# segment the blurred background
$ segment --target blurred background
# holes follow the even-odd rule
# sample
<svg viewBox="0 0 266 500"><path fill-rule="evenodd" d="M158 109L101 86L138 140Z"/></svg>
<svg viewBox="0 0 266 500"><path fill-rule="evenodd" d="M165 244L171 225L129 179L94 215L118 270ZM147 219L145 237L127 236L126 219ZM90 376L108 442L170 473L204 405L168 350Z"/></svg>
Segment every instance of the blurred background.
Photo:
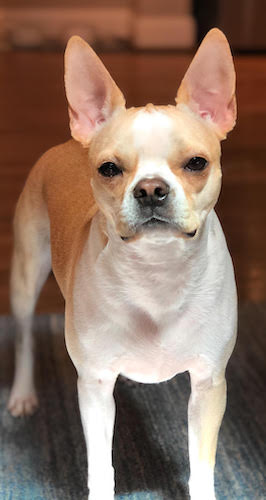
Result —
<svg viewBox="0 0 266 500"><path fill-rule="evenodd" d="M240 302L263 302L266 298L266 238L264 234L266 215L266 168L265 164L266 152L266 5L265 0L150 0L37 0L2 0L0 8L0 192L1 201L0 222L1 261L0 266L0 314L9 313L8 285L12 237L12 220L15 204L31 166L46 149L69 138L68 119L63 83L63 53L66 42L72 34L79 34L94 47L126 96L128 106L136 106L151 102L158 104L173 103L180 82L199 42L209 29L216 25L224 31L232 47L237 73L237 90L239 117L237 126L223 145L223 187L217 210L225 231L235 266ZM51 275L38 306L38 312L63 311L63 302Z"/></svg>
<svg viewBox="0 0 266 500"><path fill-rule="evenodd" d="M75 33L81 35L98 50L120 50L132 48L143 49L188 49L193 47L196 41L200 40L211 27L218 26L225 31L233 47L239 50L261 50L266 49L265 16L265 0L184 0L79 0L75 1L71 0L8 0L5 6L0 8L0 44L3 49L33 49L51 49L63 47L71 34Z"/></svg>

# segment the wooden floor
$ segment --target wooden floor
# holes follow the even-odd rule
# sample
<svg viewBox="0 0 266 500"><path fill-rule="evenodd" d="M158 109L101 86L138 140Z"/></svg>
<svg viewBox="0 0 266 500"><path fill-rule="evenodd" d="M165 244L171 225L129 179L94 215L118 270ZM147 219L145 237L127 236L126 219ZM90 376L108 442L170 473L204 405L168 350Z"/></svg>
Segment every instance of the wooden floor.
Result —
<svg viewBox="0 0 266 500"><path fill-rule="evenodd" d="M43 152L51 146L66 140L69 136L67 111L63 85L63 57L59 53L0 53L0 246L1 250L0 269L0 315L9 312L8 288L9 270L12 241L12 233L11 222L15 204L30 167ZM266 300L266 92L266 56L241 56L236 58L239 118L237 126L223 145L223 187L217 210L223 225L235 266L240 300L258 302ZM141 105L150 102L158 104L173 103L177 87L190 60L190 55L170 54L105 54L103 60L126 95L128 106ZM39 301L38 311L63 311L63 303L53 278L50 277Z"/></svg>

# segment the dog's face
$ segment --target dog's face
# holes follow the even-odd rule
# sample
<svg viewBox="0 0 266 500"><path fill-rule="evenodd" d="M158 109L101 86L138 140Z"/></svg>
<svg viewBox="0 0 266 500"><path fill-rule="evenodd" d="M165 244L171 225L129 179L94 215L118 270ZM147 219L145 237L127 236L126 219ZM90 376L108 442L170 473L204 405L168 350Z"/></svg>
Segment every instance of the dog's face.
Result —
<svg viewBox="0 0 266 500"><path fill-rule="evenodd" d="M225 37L217 30L212 30L205 39L182 81L177 97L177 106L154 106L150 104L143 108L125 109L123 96L97 57L86 44L77 38L72 39L66 53L66 86L70 109L70 119L72 135L85 145L90 144L88 160L95 198L100 208L122 239L129 241L145 233L158 233L188 238L196 237L198 230L217 200L221 187L220 141L233 126L235 121L235 100L234 96L235 80L232 58ZM75 79L77 64L88 79L93 69L93 77L81 85Z"/></svg>
<svg viewBox="0 0 266 500"><path fill-rule="evenodd" d="M92 141L89 153L89 163L92 169L92 185L97 202L107 218L111 220L117 232L123 239L129 239L144 232L158 231L177 236L190 237L195 236L206 215L216 202L220 189L221 179L220 160L220 143L213 131L201 120L196 118L190 113L174 107L156 107L149 105L144 108L122 111L107 123Z"/></svg>

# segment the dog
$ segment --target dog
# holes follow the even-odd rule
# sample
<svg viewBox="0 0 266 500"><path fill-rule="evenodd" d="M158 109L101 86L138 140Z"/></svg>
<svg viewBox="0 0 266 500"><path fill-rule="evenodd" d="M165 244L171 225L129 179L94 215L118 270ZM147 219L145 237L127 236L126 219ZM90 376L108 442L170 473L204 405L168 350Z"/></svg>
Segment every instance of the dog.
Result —
<svg viewBox="0 0 266 500"><path fill-rule="evenodd" d="M235 74L231 51L223 33L214 27L204 38L179 87L175 106L157 106L150 104L144 107L126 109L123 95L94 51L80 37L71 37L65 55L65 83L72 139L47 151L32 169L17 205L14 221L14 247L11 276L11 305L17 323L16 368L8 408L13 416L30 415L38 405L34 381L32 320L36 299L51 267L65 299L65 336L67 349L77 371L79 408L87 447L89 500L114 500L114 473L112 463L112 443L115 412L113 389L119 374L142 383L157 383L170 379L180 372L189 371L191 382L191 394L188 407L188 426L190 469L189 489L191 500L215 500L214 473L217 438L226 405L226 366L235 344L237 325L237 297L233 266L222 229L214 209L221 188L220 143L234 126L236 118Z"/></svg>

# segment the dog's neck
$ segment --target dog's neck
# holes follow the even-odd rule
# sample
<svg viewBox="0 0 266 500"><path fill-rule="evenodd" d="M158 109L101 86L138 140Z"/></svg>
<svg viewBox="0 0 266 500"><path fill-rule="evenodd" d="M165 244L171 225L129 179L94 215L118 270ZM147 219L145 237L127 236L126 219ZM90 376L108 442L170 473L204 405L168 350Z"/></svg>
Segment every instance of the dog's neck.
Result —
<svg viewBox="0 0 266 500"><path fill-rule="evenodd" d="M188 294L193 292L199 284L205 280L205 275L208 265L208 244L210 229L213 223L213 216L211 212L194 240L175 237L158 236L150 234L144 235L134 241L124 242L111 226L107 226L108 236L108 242L104 249L93 247L96 241L99 228L97 215L93 224L90 237L89 252L85 251L83 263L87 268L88 263L87 259L93 255L92 268L96 271L95 278L98 287L99 283L103 291L102 296L108 290L116 296L116 302L121 302L121 307L126 307L127 302L140 309L144 309L158 319L174 307L181 306Z"/></svg>
<svg viewBox="0 0 266 500"><path fill-rule="evenodd" d="M121 266L127 266L134 261L134 266L154 269L164 267L175 269L191 262L198 262L201 256L206 255L206 248L208 241L209 229L212 223L212 214L211 212L194 238L178 237L172 233L149 231L130 241L123 241L115 231L111 225L107 225L108 245L108 251L112 256L112 261L119 259Z"/></svg>

